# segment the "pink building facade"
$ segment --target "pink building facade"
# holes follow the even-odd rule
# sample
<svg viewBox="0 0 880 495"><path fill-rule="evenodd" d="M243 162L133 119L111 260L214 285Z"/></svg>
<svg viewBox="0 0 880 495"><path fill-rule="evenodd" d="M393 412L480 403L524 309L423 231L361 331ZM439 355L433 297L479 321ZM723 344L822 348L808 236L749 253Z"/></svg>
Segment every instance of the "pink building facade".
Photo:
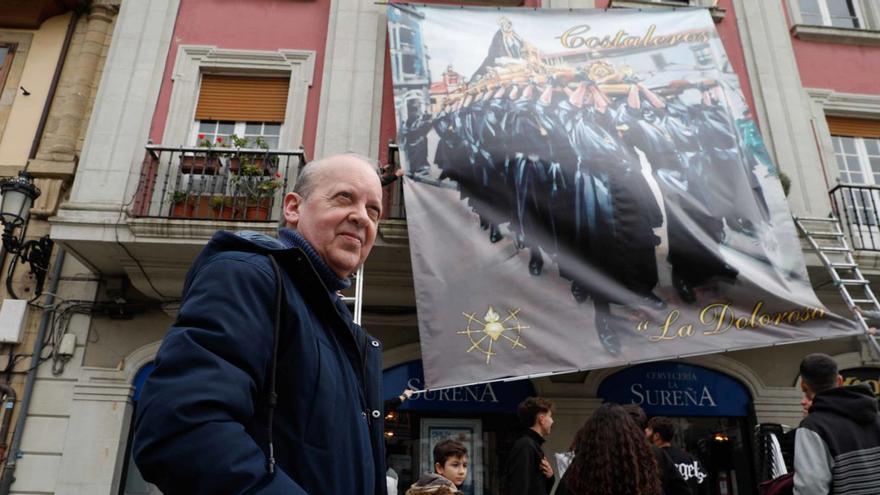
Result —
<svg viewBox="0 0 880 495"><path fill-rule="evenodd" d="M173 318L187 268L216 229L274 232L280 215L280 199L304 160L352 150L387 163L395 131L385 7L365 0L123 0L121 5L82 153L68 198L51 221L51 236L68 252L61 288L72 298L95 301L122 300L128 320L81 315L71 324L80 345L61 379L39 376L33 393L70 402L69 413L47 435L27 426L25 435L40 439L21 451L13 493L155 494L129 461L129 434L141 383ZM833 211L864 215L868 238L876 235L864 202L835 205L829 191L839 181L880 186L880 133L875 134L880 116L880 10L873 0L488 0L476 3L490 6L564 9L597 8L706 8L710 11L772 157L791 182L789 201L794 216L825 216ZM623 367L528 381L521 388L504 385L434 396L403 417L389 419L389 461L407 481L420 470L421 427L454 418L481 427L481 493L497 494L516 403L528 394L537 393L556 402L554 433L545 446L547 454L564 451L583 421L602 401L599 392L604 383L626 386L619 373L637 367ZM677 419L695 446L705 438L732 438L725 458L716 462L711 493L752 493L761 474L754 469L751 431L757 423L797 424L801 416L796 368L803 354L819 351L833 354L844 369L878 369L860 341L847 340L724 353L675 362L730 379L749 400L742 415L697 417L683 413ZM384 343L388 386L420 382L421 357L405 214L394 186L387 188L389 216L380 223L380 236L364 271L363 324ZM836 312L847 311L816 258L806 253L810 274L820 298ZM280 181L255 201L236 190L249 181ZM872 281L880 274L880 259L863 243L859 259ZM227 148L234 136L246 153ZM485 398L461 405L455 397ZM50 409L33 416L55 418Z"/></svg>

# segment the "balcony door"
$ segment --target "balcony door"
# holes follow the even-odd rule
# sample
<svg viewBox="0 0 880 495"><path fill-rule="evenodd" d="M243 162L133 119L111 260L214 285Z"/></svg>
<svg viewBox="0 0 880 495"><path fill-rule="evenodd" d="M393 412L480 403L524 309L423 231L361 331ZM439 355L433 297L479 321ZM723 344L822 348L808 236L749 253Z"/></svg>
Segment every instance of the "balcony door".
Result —
<svg viewBox="0 0 880 495"><path fill-rule="evenodd" d="M880 213L880 121L874 121L844 118L829 118L828 123L832 133L832 137L839 174L838 179L841 186L837 188L832 198L837 214L850 231L853 245L856 249L880 250L880 227L878 223Z"/></svg>

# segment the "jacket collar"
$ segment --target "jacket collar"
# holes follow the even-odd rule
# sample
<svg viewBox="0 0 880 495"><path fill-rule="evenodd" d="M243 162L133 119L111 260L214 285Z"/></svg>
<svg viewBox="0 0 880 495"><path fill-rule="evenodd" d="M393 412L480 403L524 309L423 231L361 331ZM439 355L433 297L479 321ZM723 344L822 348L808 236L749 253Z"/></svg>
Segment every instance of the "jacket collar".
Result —
<svg viewBox="0 0 880 495"><path fill-rule="evenodd" d="M541 445L545 442L545 438L530 428L529 427L526 431L526 436L530 437L540 445Z"/></svg>
<svg viewBox="0 0 880 495"><path fill-rule="evenodd" d="M351 284L350 280L346 278L340 278L336 274L318 254L313 247L303 236L293 229L287 228L281 228L278 232L278 240L287 248L298 248L303 251L311 263L329 291L334 292L348 288Z"/></svg>

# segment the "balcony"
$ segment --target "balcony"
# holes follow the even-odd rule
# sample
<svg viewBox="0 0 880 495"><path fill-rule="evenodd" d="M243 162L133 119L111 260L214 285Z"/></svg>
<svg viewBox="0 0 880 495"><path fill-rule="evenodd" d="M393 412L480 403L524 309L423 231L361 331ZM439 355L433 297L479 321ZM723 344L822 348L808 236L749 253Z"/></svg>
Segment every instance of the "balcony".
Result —
<svg viewBox="0 0 880 495"><path fill-rule="evenodd" d="M305 161L302 150L285 151L260 149L196 148L147 145L141 162L130 175L128 193L116 203L71 201L61 206L57 216L50 219L52 225L51 236L91 271L105 277L127 277L138 290L148 296L163 299L178 298L186 270L209 238L219 229L232 231L249 230L273 234L282 216L282 199L285 191L292 187L299 169ZM108 182L100 184L83 182L83 196L100 197L100 188L117 186ZM85 180L78 169L77 180Z"/></svg>
<svg viewBox="0 0 880 495"><path fill-rule="evenodd" d="M106 278L127 277L136 289L149 297L166 300L179 297L186 271L204 245L217 230L239 231L248 230L274 235L282 217L282 198L292 187L306 158L301 150L292 151L252 149L173 147L147 144L143 157L130 174L128 193L115 203L70 201L62 205L57 216L50 219L52 237L90 270ZM385 187L385 214L380 224L380 234L367 265L366 283L370 289L366 304L382 306L409 306L413 304L411 271L402 197L402 180ZM99 197L108 183L98 185L91 179L80 196Z"/></svg>
<svg viewBox="0 0 880 495"><path fill-rule="evenodd" d="M284 194L295 179L297 173L305 162L303 151L284 151L257 149L248 149L167 147L148 144L141 172L140 179L129 215L133 218L179 220L183 219L225 222L267 222L274 227L281 219L281 202Z"/></svg>
<svg viewBox="0 0 880 495"><path fill-rule="evenodd" d="M829 192L832 208L832 212L840 221L842 227L848 238L853 249L858 252L867 252L880 253L880 214L877 209L880 205L880 186L857 184L847 184L841 183L832 188Z"/></svg>

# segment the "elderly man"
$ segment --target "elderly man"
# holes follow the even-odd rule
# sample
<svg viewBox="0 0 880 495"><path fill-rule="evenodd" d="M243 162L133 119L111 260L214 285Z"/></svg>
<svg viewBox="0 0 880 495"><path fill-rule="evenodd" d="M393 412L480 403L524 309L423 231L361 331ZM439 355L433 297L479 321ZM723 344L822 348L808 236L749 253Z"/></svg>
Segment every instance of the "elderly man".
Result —
<svg viewBox="0 0 880 495"><path fill-rule="evenodd" d="M345 153L313 162L305 166L292 192L284 197L285 228L280 228L278 239L258 234L218 232L199 255L186 278L179 315L163 341L140 400L135 427L134 457L145 479L157 485L166 494L266 493L379 495L386 492L380 382L381 345L356 324L336 292L349 285L348 277L364 262L375 241L383 196L377 170L366 157Z"/></svg>

